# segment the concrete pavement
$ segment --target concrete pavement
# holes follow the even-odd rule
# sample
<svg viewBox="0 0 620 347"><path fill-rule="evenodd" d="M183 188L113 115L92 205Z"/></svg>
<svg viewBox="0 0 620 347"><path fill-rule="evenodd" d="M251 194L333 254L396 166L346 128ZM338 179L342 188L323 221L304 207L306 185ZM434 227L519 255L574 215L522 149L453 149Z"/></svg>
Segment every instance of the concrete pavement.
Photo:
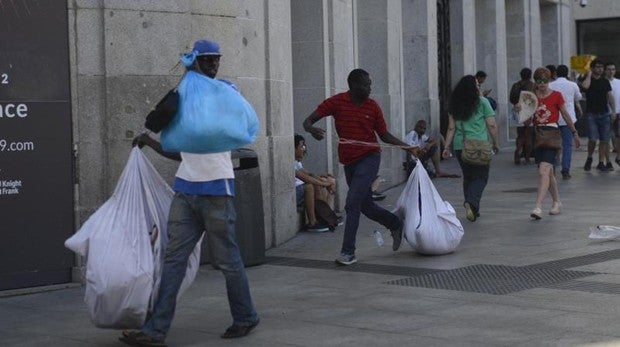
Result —
<svg viewBox="0 0 620 347"><path fill-rule="evenodd" d="M349 267L338 267L332 262L338 253L342 237L342 226L334 233L314 234L302 233L282 246L268 251L268 263L247 269L253 295L262 323L246 338L224 341L218 337L230 323L223 276L208 265L201 268L196 281L179 303L176 317L167 341L170 346L386 346L406 345L443 346L570 346L603 344L620 345L620 242L592 242L588 239L589 227L602 224L620 225L618 185L620 181L620 168L608 173L584 172L585 152L575 152L571 181L559 180L563 211L559 216L544 215L541 221L532 221L529 216L536 196L536 166L513 166L509 149L493 158L490 181L483 196L480 219L474 223L465 220L460 179L433 179L434 184L444 199L452 203L465 227L465 235L456 253L442 256L424 256L415 254L406 243L398 252L391 252L389 231L382 230L387 243L381 248L376 245L371 233L378 225L363 217L358 234L357 253L359 263ZM78 287L40 293L0 298L0 346L123 346L117 339L120 332L95 328L89 321L83 299L83 288ZM381 204L389 208L396 202L403 185L387 191L387 197ZM461 173L455 159L442 162L446 171ZM545 214L551 206L551 201L546 201Z"/></svg>

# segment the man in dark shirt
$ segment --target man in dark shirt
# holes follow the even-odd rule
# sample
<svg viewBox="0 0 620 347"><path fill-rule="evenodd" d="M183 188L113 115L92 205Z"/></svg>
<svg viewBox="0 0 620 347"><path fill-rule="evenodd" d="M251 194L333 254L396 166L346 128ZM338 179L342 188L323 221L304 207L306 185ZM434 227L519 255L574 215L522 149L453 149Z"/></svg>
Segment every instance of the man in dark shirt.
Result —
<svg viewBox="0 0 620 347"><path fill-rule="evenodd" d="M382 111L377 103L369 97L371 90L371 80L368 72L361 69L355 69L350 72L348 79L349 91L337 94L323 101L312 114L307 117L303 123L304 129L312 135L317 141L323 139L325 130L312 125L319 120L330 115L334 117L336 130L340 139L338 148L339 160L344 166L346 180L349 187L345 205L346 216L344 236L340 255L335 261L341 265L350 265L356 262L355 251L356 235L359 224L360 212L388 228L392 232L394 252L399 248L402 238L402 230L403 224L397 216L375 204L372 198L371 185L376 178L379 169L381 148L376 138L377 134L383 142L399 146L415 155L419 152L416 147L409 146L388 132Z"/></svg>
<svg viewBox="0 0 620 347"><path fill-rule="evenodd" d="M521 157L524 156L526 165L530 163L530 157L532 145L532 139L533 129L530 125L532 121L525 121L527 122L517 124L517 129L516 148L514 154L514 163L518 166L521 162ZM534 92L535 88L535 83L531 80L532 74L531 68L523 68L520 72L521 79L513 84L510 91L509 100L513 107L520 102L519 101L521 91L525 91ZM513 108L512 112L518 113ZM518 118L515 113L514 117Z"/></svg>
<svg viewBox="0 0 620 347"><path fill-rule="evenodd" d="M615 103L610 83L603 75L604 65L601 60L595 59L591 64L591 69L580 85L585 90L586 100L586 114L588 121L589 129L588 156L584 168L585 171L590 171L592 162L592 156L597 141L599 141L599 162L596 168L602 172L615 170L609 159L609 144L611 124L615 120L617 116L615 112Z"/></svg>

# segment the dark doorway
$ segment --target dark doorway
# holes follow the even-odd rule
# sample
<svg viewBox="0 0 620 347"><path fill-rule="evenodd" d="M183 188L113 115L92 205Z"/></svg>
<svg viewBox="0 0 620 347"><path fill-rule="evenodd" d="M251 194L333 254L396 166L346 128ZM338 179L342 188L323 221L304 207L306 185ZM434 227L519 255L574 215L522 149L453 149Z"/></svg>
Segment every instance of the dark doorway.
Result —
<svg viewBox="0 0 620 347"><path fill-rule="evenodd" d="M620 65L620 45L618 44L620 36L620 18L608 18L602 19L577 21L577 48L579 54L591 54L596 56L605 62L614 62L616 66Z"/></svg>
<svg viewBox="0 0 620 347"><path fill-rule="evenodd" d="M445 136L448 124L448 100L451 90L451 76L450 31L450 23L449 0L437 0L437 29L438 51L438 83L439 95L440 117L440 130L442 135Z"/></svg>

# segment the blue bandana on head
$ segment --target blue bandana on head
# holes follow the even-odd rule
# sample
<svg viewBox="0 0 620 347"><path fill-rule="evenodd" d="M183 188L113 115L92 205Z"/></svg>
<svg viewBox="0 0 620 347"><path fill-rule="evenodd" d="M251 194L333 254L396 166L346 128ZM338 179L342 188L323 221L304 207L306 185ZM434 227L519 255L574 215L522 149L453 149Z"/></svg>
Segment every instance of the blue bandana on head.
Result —
<svg viewBox="0 0 620 347"><path fill-rule="evenodd" d="M182 56L180 60L184 65L187 68L191 67L194 63L197 56L204 55L216 55L221 56L219 43L208 40L197 40L194 44L192 51Z"/></svg>

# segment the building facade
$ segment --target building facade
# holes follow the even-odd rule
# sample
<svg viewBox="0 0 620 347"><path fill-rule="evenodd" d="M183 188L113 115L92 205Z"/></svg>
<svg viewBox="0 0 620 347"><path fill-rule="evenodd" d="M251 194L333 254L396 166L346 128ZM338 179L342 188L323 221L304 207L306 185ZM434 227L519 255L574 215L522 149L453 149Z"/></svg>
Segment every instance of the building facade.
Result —
<svg viewBox="0 0 620 347"><path fill-rule="evenodd" d="M317 124L327 130L326 140L316 141L303 131L302 122L323 99L347 89L346 78L350 70L359 67L368 71L373 81L372 96L383 109L389 131L402 138L420 118L428 121L430 132L436 134L445 129L447 100L451 87L464 75L483 70L489 75L483 88L493 90L491 96L498 101L497 117L502 147L512 147L512 135L507 119L509 86L517 79L520 68L565 63L577 50L576 17L583 19L594 14L575 15L581 8L575 0L154 0L133 1L112 0L67 0L70 96L73 146L66 149L75 153L74 232L109 197L126 162L133 137L144 131L144 117L167 91L178 83L184 71L176 64L181 54L189 51L195 39L209 38L220 43L223 55L218 76L233 81L258 112L261 126L257 140L251 147L258 153L263 195L266 248L275 247L295 236L300 227L295 202L293 134L298 132L306 137L309 153L304 164L312 172L330 172L338 178L337 208L342 209L346 188L343 171L337 157L338 140L331 118ZM403 151L386 147L382 154L381 175L389 184L404 181ZM172 181L176 165L145 149L148 156L166 179ZM607 0L617 14L620 10L616 1Z"/></svg>

